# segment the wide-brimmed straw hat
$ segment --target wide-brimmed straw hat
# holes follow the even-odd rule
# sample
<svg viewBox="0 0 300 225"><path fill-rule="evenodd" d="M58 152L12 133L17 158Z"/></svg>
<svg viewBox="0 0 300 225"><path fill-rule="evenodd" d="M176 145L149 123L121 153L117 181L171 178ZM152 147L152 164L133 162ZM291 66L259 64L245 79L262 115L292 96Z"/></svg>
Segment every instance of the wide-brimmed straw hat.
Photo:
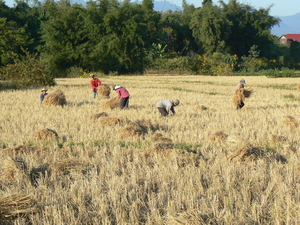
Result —
<svg viewBox="0 0 300 225"><path fill-rule="evenodd" d="M45 88L44 87L41 91L41 92L46 91L48 90Z"/></svg>

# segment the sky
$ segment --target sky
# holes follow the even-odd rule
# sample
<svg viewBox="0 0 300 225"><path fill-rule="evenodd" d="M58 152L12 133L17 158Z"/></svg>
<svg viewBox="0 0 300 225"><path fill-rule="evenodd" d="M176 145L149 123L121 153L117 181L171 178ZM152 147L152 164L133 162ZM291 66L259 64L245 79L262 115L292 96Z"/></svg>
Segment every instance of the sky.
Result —
<svg viewBox="0 0 300 225"><path fill-rule="evenodd" d="M260 8L264 8L264 9L272 5L273 5L270 10L269 14L272 16L279 16L277 17L296 15L294 14L300 13L300 1L298 0L238 0L239 3L245 4L249 5L258 10ZM192 4L196 7L200 7L202 4L202 0L186 0L188 4ZM154 0L157 1L166 1L172 4L176 5L181 6L182 2L182 0ZM6 4L11 7L13 6L14 0L5 0ZM219 5L219 0L213 0L214 5ZM230 0L222 0L226 3Z"/></svg>

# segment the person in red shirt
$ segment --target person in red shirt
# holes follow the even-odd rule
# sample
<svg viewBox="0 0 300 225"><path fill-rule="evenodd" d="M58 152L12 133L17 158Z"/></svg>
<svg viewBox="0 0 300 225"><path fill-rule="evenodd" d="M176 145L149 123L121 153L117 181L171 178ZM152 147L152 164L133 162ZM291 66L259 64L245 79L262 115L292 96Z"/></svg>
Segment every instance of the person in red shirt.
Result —
<svg viewBox="0 0 300 225"><path fill-rule="evenodd" d="M128 108L129 103L129 99L130 95L128 91L124 87L117 85L115 85L113 89L114 90L118 93L118 96L120 100L120 107L121 109L126 108Z"/></svg>
<svg viewBox="0 0 300 225"><path fill-rule="evenodd" d="M92 79L91 78L90 82L92 89L92 98L95 99L97 94L97 91L100 85L101 85L101 81L97 78L96 79L95 74L91 74L90 76Z"/></svg>

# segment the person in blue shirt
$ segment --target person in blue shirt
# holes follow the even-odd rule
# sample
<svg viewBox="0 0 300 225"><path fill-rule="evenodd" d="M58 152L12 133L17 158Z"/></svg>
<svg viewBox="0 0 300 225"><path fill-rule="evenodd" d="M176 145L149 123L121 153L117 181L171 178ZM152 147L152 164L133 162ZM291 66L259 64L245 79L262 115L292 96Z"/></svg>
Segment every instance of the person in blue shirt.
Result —
<svg viewBox="0 0 300 225"><path fill-rule="evenodd" d="M42 92L40 96L40 103L42 103L45 97L48 93L47 94L47 90L48 89L44 88L40 91Z"/></svg>

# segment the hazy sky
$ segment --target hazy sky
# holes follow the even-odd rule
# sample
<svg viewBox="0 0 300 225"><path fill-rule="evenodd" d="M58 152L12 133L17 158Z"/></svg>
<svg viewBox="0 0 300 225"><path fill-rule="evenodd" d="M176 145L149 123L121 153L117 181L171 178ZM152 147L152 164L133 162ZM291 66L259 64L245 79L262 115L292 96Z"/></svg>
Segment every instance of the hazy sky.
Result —
<svg viewBox="0 0 300 225"><path fill-rule="evenodd" d="M262 8L266 8L272 5L273 3L273 5L270 11L270 15L275 16L286 16L295 15L296 13L300 13L300 0L238 0L239 3L241 3L249 5L255 8L256 9ZM187 4L192 4L197 7L201 6L203 0L187 0ZM182 2L182 0L154 0L157 1L164 1L169 2L176 5L181 6ZM6 4L11 7L12 5L13 7L14 0L5 0ZM219 5L219 1L217 0L213 0L213 4ZM222 0L226 3L230 0ZM143 0L139 0L137 1L141 1Z"/></svg>

